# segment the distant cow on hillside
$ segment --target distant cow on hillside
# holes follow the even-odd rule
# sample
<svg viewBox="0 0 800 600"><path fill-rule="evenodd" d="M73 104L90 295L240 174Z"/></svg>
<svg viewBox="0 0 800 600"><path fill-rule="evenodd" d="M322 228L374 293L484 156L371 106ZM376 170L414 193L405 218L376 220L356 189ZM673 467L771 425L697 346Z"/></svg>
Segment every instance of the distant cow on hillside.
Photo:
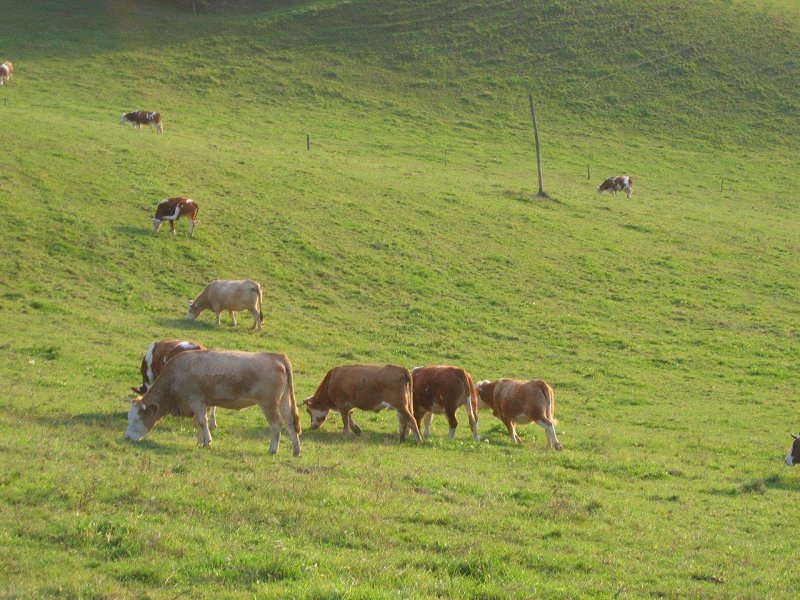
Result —
<svg viewBox="0 0 800 600"><path fill-rule="evenodd" d="M446 414L450 426L449 437L454 438L457 425L456 410L463 405L467 413L472 434L473 440L480 441L477 425L478 402L476 389L471 375L459 367L436 365L424 367L417 367L411 371L413 382L413 403L415 419L420 427L424 427L424 438L430 435L430 424L433 413Z"/></svg>
<svg viewBox="0 0 800 600"><path fill-rule="evenodd" d="M120 117L120 124L123 124L127 122L133 123L134 127L138 130L141 125L148 125L153 124L159 134L163 133L162 116L157 112L136 111L125 113Z"/></svg>
<svg viewBox="0 0 800 600"><path fill-rule="evenodd" d="M0 67L0 85L7 83L10 79L14 70L13 65L10 61L5 61Z"/></svg>
<svg viewBox="0 0 800 600"><path fill-rule="evenodd" d="M215 314L217 327L220 325L220 315L222 311L228 311L235 327L237 324L234 311L249 310L253 316L254 320L253 329L261 330L263 321L262 303L263 299L262 287L258 282L251 280L214 280L208 284L197 298L189 301L187 319L194 320L205 310L210 310Z"/></svg>
<svg viewBox="0 0 800 600"><path fill-rule="evenodd" d="M598 193L601 193L605 191L609 191L615 197L619 191L625 191L628 198L631 198L632 194L633 179L628 176L615 176L606 178L603 182L597 189Z"/></svg>
<svg viewBox="0 0 800 600"><path fill-rule="evenodd" d="M157 234L163 221L169 221L173 236L176 234L175 223L181 216L187 217L190 222L189 236L193 238L193 234L197 221L197 215L199 211L199 207L195 201L189 198L183 197L174 197L161 200L156 208L156 212L152 220L154 231Z"/></svg>
<svg viewBox="0 0 800 600"><path fill-rule="evenodd" d="M800 435L796 435L792 434L794 441L792 446L790 450L785 459L785 463L789 466L793 466L800 463Z"/></svg>

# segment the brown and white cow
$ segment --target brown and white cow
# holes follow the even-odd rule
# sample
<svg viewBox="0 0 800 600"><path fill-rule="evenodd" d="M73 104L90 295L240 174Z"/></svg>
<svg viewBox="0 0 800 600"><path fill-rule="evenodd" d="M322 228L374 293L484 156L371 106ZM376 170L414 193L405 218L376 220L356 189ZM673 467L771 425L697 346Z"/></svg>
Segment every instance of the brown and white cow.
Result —
<svg viewBox="0 0 800 600"><path fill-rule="evenodd" d="M355 408L377 412L385 408L391 408L397 411L401 442L410 428L419 444L422 440L413 412L412 374L403 367L391 365L382 366L372 365L342 365L329 370L317 388L314 394L304 401L311 419L311 429L317 429L325 422L330 410L335 409L341 414L343 422L343 431L346 435L351 430L358 436L363 431L352 419L352 412Z"/></svg>
<svg viewBox="0 0 800 600"><path fill-rule="evenodd" d="M175 223L181 216L187 217L190 222L189 237L193 237L193 233L196 226L199 207L195 201L189 198L183 197L174 197L161 200L157 206L155 214L152 220L155 235L159 231L161 224L165 221L169 222L173 236L176 234Z"/></svg>
<svg viewBox="0 0 800 600"><path fill-rule="evenodd" d="M794 439L793 445L790 450L785 459L786 464L789 466L793 466L800 463L800 435L791 434Z"/></svg>
<svg viewBox="0 0 800 600"><path fill-rule="evenodd" d="M270 425L270 454L277 452L282 425L286 426L296 457L301 451L299 439L301 428L294 392L292 366L286 354L207 350L180 353L167 363L159 376L144 395L133 400L128 416L128 426L125 437L138 442L167 414L194 418L199 446L210 446L212 441L207 419L208 408L217 407L239 410L255 405L261 408Z"/></svg>
<svg viewBox="0 0 800 600"><path fill-rule="evenodd" d="M481 381L476 385L481 408L491 408L494 416L501 420L506 426L514 442L521 443L520 439L516 432L515 424L535 422L545 430L548 438L548 446L560 450L564 449L556 436L555 426L557 422L554 416L554 391L547 383L541 380L526 381L508 378L502 378L495 381Z"/></svg>
<svg viewBox="0 0 800 600"><path fill-rule="evenodd" d="M163 126L161 114L157 112L140 110L122 114L120 118L120 125L129 122L138 130L142 125L148 125L153 124L159 134L163 133Z"/></svg>
<svg viewBox="0 0 800 600"><path fill-rule="evenodd" d="M601 193L605 191L609 191L615 197L619 191L625 191L629 200L632 196L633 179L628 176L614 176L606 178L603 182L597 189L598 193Z"/></svg>
<svg viewBox="0 0 800 600"><path fill-rule="evenodd" d="M181 352L207 349L204 345L195 342L172 339L166 339L152 342L148 347L142 361L140 369L143 382L140 387L131 387L131 390L138 394L144 394L154 383L166 363ZM215 430L217 426L215 415L217 407L210 407L209 426L210 430Z"/></svg>
<svg viewBox="0 0 800 600"><path fill-rule="evenodd" d="M413 382L413 403L414 413L418 426L424 425L424 437L429 437L432 414L446 414L450 426L449 437L454 438L457 425L456 411L461 405L466 409L474 441L480 441L477 425L478 402L476 389L471 375L466 371L458 367L437 365L416 368L411 371Z"/></svg>
<svg viewBox="0 0 800 600"><path fill-rule="evenodd" d="M204 310L209 309L215 314L217 327L220 325L220 313L225 310L229 312L234 326L238 326L234 311L249 310L254 318L253 329L261 330L263 321L262 302L262 287L258 282L251 280L214 280L208 284L195 300L189 300L187 320L195 320Z"/></svg>
<svg viewBox="0 0 800 600"><path fill-rule="evenodd" d="M10 80L14 70L13 64L9 61L4 61L0 67L0 86L6 83Z"/></svg>

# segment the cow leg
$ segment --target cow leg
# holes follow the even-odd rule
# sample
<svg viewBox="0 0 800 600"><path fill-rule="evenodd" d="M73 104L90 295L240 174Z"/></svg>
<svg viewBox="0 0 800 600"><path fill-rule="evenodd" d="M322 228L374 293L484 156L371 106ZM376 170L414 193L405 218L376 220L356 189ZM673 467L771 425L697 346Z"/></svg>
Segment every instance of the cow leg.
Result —
<svg viewBox="0 0 800 600"><path fill-rule="evenodd" d="M214 430L218 427L217 426L215 415L216 411L216 407L212 406L210 409L209 428L210 430Z"/></svg>
<svg viewBox="0 0 800 600"><path fill-rule="evenodd" d="M352 410L348 415L349 424L350 428L353 432L355 435L359 436L362 434L362 430L354 421L352 417Z"/></svg>
<svg viewBox="0 0 800 600"><path fill-rule="evenodd" d="M279 446L281 430L281 417L275 403L269 403L265 405L260 403L260 406L269 424L270 434L270 440L269 453L274 455L277 451Z"/></svg>
<svg viewBox="0 0 800 600"><path fill-rule="evenodd" d="M196 225L196 220L192 219L190 219L190 224L189 237L193 237L193 233Z"/></svg>
<svg viewBox="0 0 800 600"><path fill-rule="evenodd" d="M414 434L417 442L418 443L422 443L422 438L416 421L412 413L408 409L407 407L403 407L398 410L398 418L400 425L400 440L404 441L409 427Z"/></svg>
<svg viewBox="0 0 800 600"><path fill-rule="evenodd" d="M261 320L259 312L254 309L250 309L250 311L254 319L254 323L252 328L255 330L261 330L262 328Z"/></svg>
<svg viewBox="0 0 800 600"><path fill-rule="evenodd" d="M426 438L430 437L430 428L433 414L431 411L427 411L422 417L419 424L424 425L423 437Z"/></svg>
<svg viewBox="0 0 800 600"><path fill-rule="evenodd" d="M342 419L343 427L343 435L350 433L351 429L351 420L350 413L351 409L345 408L340 408L340 414Z"/></svg>
<svg viewBox="0 0 800 600"><path fill-rule="evenodd" d="M206 407L203 403L190 403L190 406L194 414L194 418L196 426L198 429L198 444L204 447L210 447L212 440L207 420Z"/></svg>
<svg viewBox="0 0 800 600"><path fill-rule="evenodd" d="M507 428L511 436L513 441L517 444L521 443L521 438L517 434L515 428L515 424L513 420L507 419L509 420L503 419L503 421Z"/></svg>
<svg viewBox="0 0 800 600"><path fill-rule="evenodd" d="M173 220L169 220L170 225L172 234L173 236L176 235L175 221Z"/></svg>
<svg viewBox="0 0 800 600"><path fill-rule="evenodd" d="M477 442L481 441L477 426L477 416L473 408L471 399L468 399L465 405L472 434L473 440Z"/></svg>
<svg viewBox="0 0 800 600"><path fill-rule="evenodd" d="M236 319L235 315L235 311L231 310L228 310L229 313L233 323L234 328L235 327L238 325Z"/></svg>
<svg viewBox="0 0 800 600"><path fill-rule="evenodd" d="M547 435L548 441L548 447L552 447L556 450L559 451L564 448L557 438L555 428L552 421L548 417L543 417L535 422L544 429Z"/></svg>
<svg viewBox="0 0 800 600"><path fill-rule="evenodd" d="M632 196L632 188L629 186L627 189L627 196L629 200Z"/></svg>
<svg viewBox="0 0 800 600"><path fill-rule="evenodd" d="M299 456L301 452L298 430L300 429L299 424L296 420L300 416L293 411L291 399L288 395L284 395L281 399L280 404L280 410L283 422L285 425L292 444L292 450L293 456Z"/></svg>
<svg viewBox="0 0 800 600"><path fill-rule="evenodd" d="M448 407L446 410L446 414L448 421L450 427L448 435L450 439L454 439L457 426L458 422L455 413L455 407Z"/></svg>
<svg viewBox="0 0 800 600"><path fill-rule="evenodd" d="M221 311L215 311L216 324L219 328L220 324Z"/></svg>

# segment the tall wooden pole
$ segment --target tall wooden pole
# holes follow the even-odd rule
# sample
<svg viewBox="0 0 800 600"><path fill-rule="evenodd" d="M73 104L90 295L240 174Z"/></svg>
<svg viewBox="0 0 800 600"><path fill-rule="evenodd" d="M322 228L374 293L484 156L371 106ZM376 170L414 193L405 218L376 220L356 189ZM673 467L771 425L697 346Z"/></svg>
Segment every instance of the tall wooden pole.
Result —
<svg viewBox="0 0 800 600"><path fill-rule="evenodd" d="M529 94L529 101L534 133L534 137L536 153L538 180L539 187L538 196L546 196L543 187L542 169L541 164L540 151L538 131L533 100L531 94Z"/></svg>

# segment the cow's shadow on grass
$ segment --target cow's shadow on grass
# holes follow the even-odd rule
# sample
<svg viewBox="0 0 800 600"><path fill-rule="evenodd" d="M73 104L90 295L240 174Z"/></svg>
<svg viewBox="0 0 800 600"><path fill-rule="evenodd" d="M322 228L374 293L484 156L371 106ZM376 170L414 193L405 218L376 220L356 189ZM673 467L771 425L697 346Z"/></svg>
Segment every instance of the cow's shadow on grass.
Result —
<svg viewBox="0 0 800 600"><path fill-rule="evenodd" d="M117 233L128 236L132 236L143 237L147 236L152 237L154 236L152 227L147 228L143 227L139 227L127 225L119 225L114 227L114 229Z"/></svg>
<svg viewBox="0 0 800 600"><path fill-rule="evenodd" d="M213 321L210 322L197 320L191 321L184 317L182 318L159 319L159 325L165 328L174 329L185 331L202 331L206 332L210 331L221 330L226 326L223 322L218 328ZM230 327L231 330L236 328Z"/></svg>

